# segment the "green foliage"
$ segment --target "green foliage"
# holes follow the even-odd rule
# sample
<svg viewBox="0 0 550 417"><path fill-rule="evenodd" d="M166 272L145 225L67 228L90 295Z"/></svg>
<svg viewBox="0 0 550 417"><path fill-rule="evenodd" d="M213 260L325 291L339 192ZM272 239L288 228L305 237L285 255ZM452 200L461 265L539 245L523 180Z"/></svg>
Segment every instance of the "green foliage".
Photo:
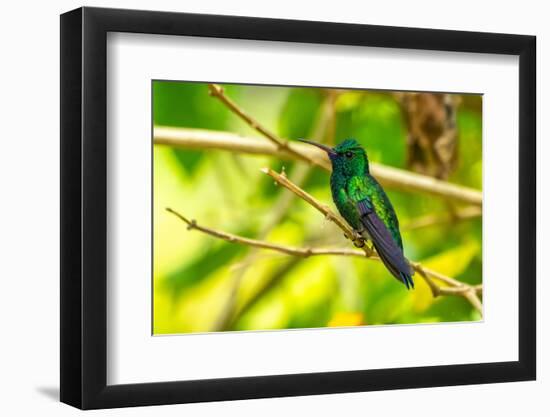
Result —
<svg viewBox="0 0 550 417"><path fill-rule="evenodd" d="M154 146L154 330L156 334L210 331L225 312L228 301L234 294L234 308L223 330L275 329L478 320L479 316L463 298L450 296L434 298L421 277L415 276L416 290L408 291L378 262L359 258L329 257L297 258L227 242L194 230L188 231L185 224L163 209L170 206L205 226L250 237L298 247L352 247L339 230L303 201L294 198L285 214L264 237L257 234L271 222L282 195L288 193L258 171L265 166L287 171L290 178L301 163L220 151L190 151ZM406 224L420 216L449 213L450 203L427 195L386 189L400 220L406 255L438 271L470 284L480 283L482 278L482 219L443 223L421 229L406 231ZM390 93L350 90L339 93L334 104L335 142L354 137L365 147L371 161L406 169L406 128L398 101ZM225 93L271 131L290 140L314 135L327 94L322 89L224 85ZM197 83L154 81L153 86L153 115L155 125L227 131L266 140L233 114L218 100L209 96L207 84ZM482 183L481 98L468 96L468 106L458 108L459 164L449 181L480 189ZM332 206L327 173L313 168L302 186L320 200Z"/></svg>

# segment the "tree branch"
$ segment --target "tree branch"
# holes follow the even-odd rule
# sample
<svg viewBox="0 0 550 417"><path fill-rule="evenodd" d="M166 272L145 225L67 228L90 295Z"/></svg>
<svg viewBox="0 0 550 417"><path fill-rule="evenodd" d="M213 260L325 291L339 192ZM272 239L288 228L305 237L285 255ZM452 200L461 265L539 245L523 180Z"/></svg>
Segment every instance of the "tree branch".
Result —
<svg viewBox="0 0 550 417"><path fill-rule="evenodd" d="M304 155L308 161L328 171L332 169L326 155L320 150L314 147L299 143L286 142L282 148L272 143L232 133L200 129L177 128L160 126L155 126L153 132L155 144L188 149L212 149L259 155L266 155L273 156L283 159L297 159L296 154ZM420 192L466 203L478 206L482 206L482 195L481 191L439 180L433 178L392 167L371 163L370 165L372 174L386 187L401 190L407 192Z"/></svg>
<svg viewBox="0 0 550 417"><path fill-rule="evenodd" d="M367 255L371 255L368 248L364 245L364 239L352 228L348 224L342 217L335 213L327 206L319 202L312 196L299 187L287 178L286 175L280 175L268 168L263 168L261 171L275 179L275 181L289 190L324 214L325 218L333 222L343 231L346 238L352 240L357 247L362 247L366 251Z"/></svg>

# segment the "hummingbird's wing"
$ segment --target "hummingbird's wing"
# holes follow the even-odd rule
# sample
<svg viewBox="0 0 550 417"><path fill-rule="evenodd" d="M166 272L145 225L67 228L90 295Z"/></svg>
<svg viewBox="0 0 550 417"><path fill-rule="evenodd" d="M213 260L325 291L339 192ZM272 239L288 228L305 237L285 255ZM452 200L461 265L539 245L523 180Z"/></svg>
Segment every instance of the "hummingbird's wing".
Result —
<svg viewBox="0 0 550 417"><path fill-rule="evenodd" d="M407 288L414 287L411 275L411 268L403 253L402 249L397 245L388 229L376 213L371 202L367 199L362 199L356 205L359 213L362 225L366 228L381 259L390 272L399 280L405 284Z"/></svg>

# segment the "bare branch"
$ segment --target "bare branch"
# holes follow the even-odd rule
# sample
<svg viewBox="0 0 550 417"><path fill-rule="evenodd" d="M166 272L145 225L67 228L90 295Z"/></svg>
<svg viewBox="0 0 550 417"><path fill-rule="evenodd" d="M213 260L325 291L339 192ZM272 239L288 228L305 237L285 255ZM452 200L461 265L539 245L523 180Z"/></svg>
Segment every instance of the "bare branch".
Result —
<svg viewBox="0 0 550 417"><path fill-rule="evenodd" d="M465 290L462 294L462 296L468 300L472 306L481 314L479 315L483 315L483 307L481 302L479 298L476 293L476 290L472 288L467 289L469 290Z"/></svg>
<svg viewBox="0 0 550 417"><path fill-rule="evenodd" d="M188 149L213 149L244 153L275 156L282 159L297 159L296 154L301 154L309 161L329 171L331 170L331 166L326 155L316 148L299 143L285 142L286 146L280 147L272 143L231 133L199 129L178 128L154 126L154 144L165 145ZM372 174L386 187L401 190L407 192L420 192L466 203L478 206L482 206L482 195L481 191L439 180L426 176L395 168L374 163L370 164Z"/></svg>
<svg viewBox="0 0 550 417"><path fill-rule="evenodd" d="M289 146L289 141L280 138L271 132L226 95L222 87L216 84L208 84L210 95L217 98L229 109L243 120L251 127L260 133L275 145L278 150L284 151L295 158L296 158L311 164L318 164L315 160L309 157L305 154L297 151Z"/></svg>
<svg viewBox="0 0 550 417"><path fill-rule="evenodd" d="M195 220L190 220L171 208L166 208L166 210L174 215L187 224L187 230L197 230L217 238L233 243L237 243L258 248L271 250L289 255L307 258L313 256L325 256L329 255L352 256L365 258L365 252L358 250L335 248L301 248L278 244L255 239L248 238L199 225ZM378 259L374 255L369 258Z"/></svg>

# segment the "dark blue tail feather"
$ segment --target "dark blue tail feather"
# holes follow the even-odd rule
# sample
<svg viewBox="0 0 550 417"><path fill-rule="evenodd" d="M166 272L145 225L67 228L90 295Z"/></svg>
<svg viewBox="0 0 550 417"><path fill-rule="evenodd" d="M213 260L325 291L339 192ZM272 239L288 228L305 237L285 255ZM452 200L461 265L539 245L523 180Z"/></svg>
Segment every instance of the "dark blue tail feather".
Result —
<svg viewBox="0 0 550 417"><path fill-rule="evenodd" d="M400 273L400 276L403 283L405 284L407 289L414 289L414 283L412 279L411 275Z"/></svg>

